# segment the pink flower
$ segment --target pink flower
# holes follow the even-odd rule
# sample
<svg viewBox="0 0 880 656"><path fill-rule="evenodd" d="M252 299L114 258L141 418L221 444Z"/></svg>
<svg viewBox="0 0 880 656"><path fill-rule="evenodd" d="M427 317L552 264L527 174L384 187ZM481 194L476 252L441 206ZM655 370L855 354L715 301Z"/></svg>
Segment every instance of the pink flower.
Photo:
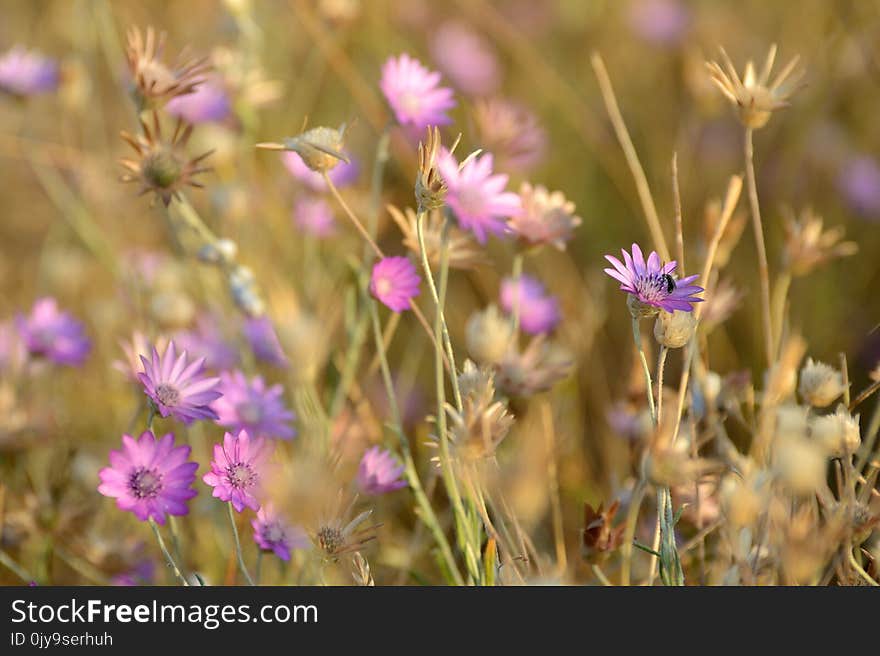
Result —
<svg viewBox="0 0 880 656"><path fill-rule="evenodd" d="M544 286L536 279L523 273L518 280L511 278L506 278L502 281L500 301L503 308L509 315L518 310L519 322L524 332L533 335L549 333L557 326L561 319L561 315L558 299L553 296L546 294Z"/></svg>
<svg viewBox="0 0 880 656"><path fill-rule="evenodd" d="M50 296L37 300L28 316L19 314L16 320L16 326L27 351L33 356L43 357L57 364L69 366L79 366L84 362L91 349L91 342L85 335L83 325L68 313L59 310L56 300Z"/></svg>
<svg viewBox="0 0 880 656"><path fill-rule="evenodd" d="M399 124L411 127L419 132L429 126L447 125L452 122L445 112L455 106L452 89L439 86L440 74L427 69L417 60L405 53L396 58L392 57L387 60L382 69L381 90L392 109Z"/></svg>
<svg viewBox="0 0 880 656"><path fill-rule="evenodd" d="M180 516L188 514L187 501L196 496L197 491L192 488L198 463L188 461L191 451L189 446L174 446L174 434L167 434L157 441L152 431L147 430L136 440L126 433L122 437L123 449L109 451L110 466L100 470L99 475L101 482L97 490L105 496L116 498L118 507L122 510L133 512L139 520L144 521L150 518L163 525L167 514Z"/></svg>
<svg viewBox="0 0 880 656"><path fill-rule="evenodd" d="M374 265L372 272L370 286L371 294L396 313L409 309L411 299L419 294L420 277L416 272L415 266L405 257L396 256L383 258Z"/></svg>
<svg viewBox="0 0 880 656"><path fill-rule="evenodd" d="M288 361L281 346L271 320L267 316L244 319L243 331L244 335L257 359L267 362L279 368L284 368L288 367Z"/></svg>
<svg viewBox="0 0 880 656"><path fill-rule="evenodd" d="M405 468L395 460L389 451L381 449L376 445L365 452L360 462L357 477L357 484L361 491L370 495L378 495L397 490L407 486L407 482L401 478Z"/></svg>
<svg viewBox="0 0 880 656"><path fill-rule="evenodd" d="M282 155L282 162L290 174L310 188L313 192L323 192L327 190L326 182L321 174L309 168L298 153L294 151L284 151ZM357 181L360 171L360 162L349 153L343 151L349 161L340 160L328 173L330 180L338 189L352 184Z"/></svg>
<svg viewBox="0 0 880 656"><path fill-rule="evenodd" d="M199 84L192 93L176 96L167 103L165 109L171 115L179 118L188 123L195 125L203 123L221 123L226 122L233 118L232 102L228 93L219 80L208 80Z"/></svg>
<svg viewBox="0 0 880 656"><path fill-rule="evenodd" d="M281 560L289 561L291 556L291 550L308 548L311 544L308 536L300 527L290 526L275 512L271 504L266 504L258 510L256 518L252 520L251 524L254 530L254 540L261 550L274 552Z"/></svg>
<svg viewBox="0 0 880 656"><path fill-rule="evenodd" d="M616 258L606 254L605 258L615 267L604 269L605 273L621 283L620 289L634 296L642 304L659 308L671 313L675 310L690 312L694 309L693 304L703 301L695 295L704 289L691 283L699 276L693 275L676 281L671 275L677 264L674 260L664 265L656 252L651 252L646 263L639 245L632 243L632 256L622 249L625 265Z"/></svg>
<svg viewBox="0 0 880 656"><path fill-rule="evenodd" d="M488 232L500 237L507 233L506 219L517 214L521 211L520 197L515 193L504 190L509 180L507 174L493 174L493 156L489 154L470 158L463 167L459 168L459 164L450 152L443 150L438 160L440 173L448 188L446 201L463 229L470 230L481 244L486 244Z"/></svg>
<svg viewBox="0 0 880 656"><path fill-rule="evenodd" d="M262 480L266 462L271 452L271 444L262 438L251 438L246 431L241 431L235 436L225 432L223 444L215 444L213 451L213 458L210 471L203 476L203 481L214 488L213 496L230 503L237 512L242 512L247 507L258 511L261 505L258 497L262 497Z"/></svg>
<svg viewBox="0 0 880 656"><path fill-rule="evenodd" d="M332 209L325 199L312 196L301 196L294 204L293 217L297 226L304 231L320 239L331 237L336 233L336 223Z"/></svg>
<svg viewBox="0 0 880 656"><path fill-rule="evenodd" d="M445 22L436 28L431 39L430 47L432 56L438 66L460 90L467 94L481 96L492 94L497 90L500 84L500 71L497 57L490 43L479 33L470 28L467 24L454 20Z"/></svg>
<svg viewBox="0 0 880 656"><path fill-rule="evenodd" d="M188 362L186 350L177 356L174 342L170 341L161 358L155 346L152 350L151 360L141 355L144 371L137 374L147 395L163 418L171 415L188 425L199 419L218 419L216 414L208 405L222 395L218 389L220 378L202 378L204 357L192 362Z"/></svg>
<svg viewBox="0 0 880 656"><path fill-rule="evenodd" d="M56 62L34 52L29 52L18 45L0 57L0 91L5 91L13 95L23 97L53 91L58 87L60 77L58 66Z"/></svg>
<svg viewBox="0 0 880 656"><path fill-rule="evenodd" d="M220 390L223 394L212 406L219 417L217 423L236 433L244 431L255 437L290 439L296 435L296 431L289 425L296 415L285 407L282 399L283 389L280 384L267 387L261 376L256 376L249 381L241 371L221 373L221 381Z"/></svg>

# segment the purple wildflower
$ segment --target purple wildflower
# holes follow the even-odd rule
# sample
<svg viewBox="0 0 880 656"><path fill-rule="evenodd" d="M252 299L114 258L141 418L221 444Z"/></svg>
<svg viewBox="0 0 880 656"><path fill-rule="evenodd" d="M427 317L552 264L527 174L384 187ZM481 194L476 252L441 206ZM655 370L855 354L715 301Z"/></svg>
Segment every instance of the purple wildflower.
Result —
<svg viewBox="0 0 880 656"><path fill-rule="evenodd" d="M23 97L54 91L58 86L60 77L57 62L34 52L30 52L17 45L0 58L0 90L16 96Z"/></svg>
<svg viewBox="0 0 880 656"><path fill-rule="evenodd" d="M241 431L235 436L225 432L223 444L215 444L210 471L203 476L203 481L214 488L213 496L230 503L237 512L242 512L246 506L256 511L261 507L258 499L262 494L262 480L266 461L271 452L271 444L260 437L251 438L246 431Z"/></svg>
<svg viewBox="0 0 880 656"><path fill-rule="evenodd" d="M227 91L219 80L202 81L192 93L176 96L169 101L164 109L171 115L179 118L187 123L195 125L205 123L222 123L230 121L233 117L232 101Z"/></svg>
<svg viewBox="0 0 880 656"><path fill-rule="evenodd" d="M283 351L272 323L267 316L247 318L243 325L243 333L257 359L267 362L279 368L284 368L288 367L288 361Z"/></svg>
<svg viewBox="0 0 880 656"><path fill-rule="evenodd" d="M469 95L484 96L494 93L500 85L500 73L498 59L489 42L479 33L470 28L467 24L454 20L442 23L434 32L430 45L432 57L440 69L460 90Z"/></svg>
<svg viewBox="0 0 880 656"><path fill-rule="evenodd" d="M137 374L146 394L163 418L172 415L187 425L198 419L208 419L215 420L219 418L209 404L222 395L218 389L220 378L206 378L201 375L204 364L204 357L188 363L187 351L177 354L175 344L171 340L160 358L156 347L152 349L151 359L140 356L145 370Z"/></svg>
<svg viewBox="0 0 880 656"><path fill-rule="evenodd" d="M241 371L222 372L220 390L222 395L212 406L219 417L217 423L236 433L244 430L253 437L292 439L297 432L288 424L295 419L295 414L285 407L282 400L283 388L279 383L268 388L261 376L256 376L249 381Z"/></svg>
<svg viewBox="0 0 880 656"><path fill-rule="evenodd" d="M620 289L629 293L641 304L659 308L671 313L675 310L690 312L694 309L693 304L703 301L695 295L704 289L691 283L699 276L693 275L676 281L671 275L677 264L674 260L664 265L656 252L651 251L646 263L639 245L632 243L632 256L622 249L625 265L609 254L604 257L615 267L603 269L607 274L621 283Z"/></svg>
<svg viewBox="0 0 880 656"><path fill-rule="evenodd" d="M419 294L419 285L421 281L412 262L406 257L397 256L383 258L374 265L371 276L370 289L373 295L394 312L399 312L410 309L410 300Z"/></svg>
<svg viewBox="0 0 880 656"><path fill-rule="evenodd" d="M303 196L298 198L294 206L293 217L297 226L305 232L317 238L322 239L333 236L336 232L337 228L332 208L324 198L310 196Z"/></svg>
<svg viewBox="0 0 880 656"><path fill-rule="evenodd" d="M428 70L417 60L405 53L396 58L390 57L383 66L380 87L399 124L421 131L430 126L448 125L452 122L445 112L455 106L452 89L439 87L440 73Z"/></svg>
<svg viewBox="0 0 880 656"><path fill-rule="evenodd" d="M535 278L522 273L518 281L514 278L505 278L501 284L500 303L505 312L511 315L518 310L519 322L524 332L533 335L537 335L549 333L557 326L561 319L561 314L558 299L551 295L546 294L543 284Z"/></svg>
<svg viewBox="0 0 880 656"><path fill-rule="evenodd" d="M219 327L222 323L218 317L208 314L203 314L198 317L195 328L177 333L174 338L177 348L187 351L194 358L204 358L206 370L218 371L231 369L239 365L239 355L234 345L229 342Z"/></svg>
<svg viewBox="0 0 880 656"><path fill-rule="evenodd" d="M152 584L155 576L155 562L149 559L143 559L136 564L132 569L119 573L111 578L110 584L114 586L139 586Z"/></svg>
<svg viewBox="0 0 880 656"><path fill-rule="evenodd" d="M876 160L869 156L859 156L846 162L838 179L838 186L849 204L855 211L864 216L875 218L880 217L880 166Z"/></svg>
<svg viewBox="0 0 880 656"><path fill-rule="evenodd" d="M32 356L43 357L57 364L69 366L77 366L82 364L90 352L91 346L90 340L85 336L83 325L69 314L58 309L57 301L53 298L46 297L37 300L28 316L19 315L16 320L17 329L27 350Z"/></svg>
<svg viewBox="0 0 880 656"><path fill-rule="evenodd" d="M174 434L167 434L157 440L152 431L147 430L136 440L126 433L122 437L122 449L109 451L110 467L103 468L99 473L101 482L97 490L105 496L116 498L119 509L133 512L139 520L144 521L151 518L164 526L166 514L181 516L188 513L187 501L196 496L197 492L191 485L194 481L198 463L188 461L191 450L189 446L174 446Z"/></svg>
<svg viewBox="0 0 880 656"><path fill-rule="evenodd" d="M308 548L311 544L309 537L301 528L288 525L275 511L271 504L266 504L258 510L256 518L252 520L251 524L254 530L254 540L261 550L274 552L281 560L289 561L291 556L291 550Z"/></svg>
<svg viewBox="0 0 880 656"><path fill-rule="evenodd" d="M323 175L309 168L298 153L294 151L284 151L282 155L282 161L285 167L292 176L303 183L314 192L323 192L327 190L327 185ZM353 184L357 179L360 173L360 162L348 152L343 151L349 161L339 160L337 164L328 172L328 176L336 188L342 188Z"/></svg>
<svg viewBox="0 0 880 656"><path fill-rule="evenodd" d="M401 478L405 468L395 460L389 451L381 449L376 445L364 453L359 465L357 476L357 484L361 491L370 495L378 495L394 491L407 486L407 482Z"/></svg>
<svg viewBox="0 0 880 656"><path fill-rule="evenodd" d="M628 17L631 29L640 37L646 41L659 46L670 46L678 44L685 36L690 25L691 16L686 6L678 0L635 0L630 4Z"/></svg>
<svg viewBox="0 0 880 656"><path fill-rule="evenodd" d="M448 188L446 202L454 212L461 227L472 232L479 243L486 244L488 232L501 237L507 233L506 219L517 214L522 210L519 195L505 190L508 180L507 174L493 174L493 158L491 154L470 158L461 168L452 154L444 150L438 160L440 173Z"/></svg>

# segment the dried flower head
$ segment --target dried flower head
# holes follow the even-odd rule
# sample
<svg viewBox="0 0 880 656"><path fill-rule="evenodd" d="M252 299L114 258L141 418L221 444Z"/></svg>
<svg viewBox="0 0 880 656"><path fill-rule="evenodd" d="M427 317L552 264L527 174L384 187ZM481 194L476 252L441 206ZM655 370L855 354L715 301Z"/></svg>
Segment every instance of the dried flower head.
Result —
<svg viewBox="0 0 880 656"><path fill-rule="evenodd" d="M341 162L351 163L344 151L344 143L347 126L343 124L338 129L321 126L307 130L294 137L284 138L283 143L269 142L255 144L257 148L280 151L292 151L298 154L306 166L312 171L319 173L329 172Z"/></svg>
<svg viewBox="0 0 880 656"><path fill-rule="evenodd" d="M476 312L468 319L465 329L466 345L468 354L478 362L485 365L494 365L500 363L506 354L509 348L514 335L512 323L509 318L503 315L497 306L493 304L481 311Z"/></svg>
<svg viewBox="0 0 880 656"><path fill-rule="evenodd" d="M443 207L447 190L447 186L439 172L437 161L441 146L440 132L438 126L429 126L427 129L425 142L420 142L418 148L418 173L415 185L415 196L419 212L426 212Z"/></svg>
<svg viewBox="0 0 880 656"><path fill-rule="evenodd" d="M742 80L741 81L729 57L724 49L720 48L724 68L716 62L707 62L706 65L713 81L728 100L738 108L740 120L747 128L758 129L766 125L773 111L786 107L788 98L799 88L798 83L803 75L804 70L794 71L800 58L796 55L771 82L770 75L775 59L777 49L775 43L771 47L760 75L756 75L752 60L747 62Z"/></svg>
<svg viewBox="0 0 880 656"><path fill-rule="evenodd" d="M189 186L200 188L205 186L194 180L194 176L211 170L210 167L203 167L199 164L214 151L209 151L192 159L187 159L183 151L192 133L192 126L185 126L179 119L169 142L164 140L158 116L154 111L151 129L146 122L141 121L143 135L134 136L124 131L120 135L136 151L137 159L124 158L119 161L128 172L120 177L121 182L135 182L140 185L139 196L153 191L166 207L170 204L172 198L177 197L184 187Z"/></svg>
<svg viewBox="0 0 880 656"><path fill-rule="evenodd" d="M458 412L452 405L447 404L446 409L450 421L449 436L453 444L455 456L461 461L466 463L493 457L498 447L509 432L514 422L514 418L509 412L505 403L494 400L494 382L491 376L484 376L474 385L468 386L468 393L462 397L462 412ZM473 378L473 371L468 367L467 374Z"/></svg>
<svg viewBox="0 0 880 656"><path fill-rule="evenodd" d="M551 192L542 185L533 186L527 182L522 182L519 193L522 207L522 211L508 220L508 228L520 239L528 245L537 246L551 244L559 250L565 250L566 242L570 240L573 234L573 229L581 224L581 218L575 215L575 204L567 200L562 192L558 191Z"/></svg>
<svg viewBox="0 0 880 656"><path fill-rule="evenodd" d="M841 241L845 233L843 226L837 226L823 232L823 219L808 208L803 211L797 220L791 212L784 216L785 244L784 256L786 268L795 276L804 276L819 266L833 259L854 255L858 250L858 244L850 241Z"/></svg>
<svg viewBox="0 0 880 656"><path fill-rule="evenodd" d="M844 405L840 404L834 413L822 416L811 417L809 424L810 437L823 447L829 456L835 458L844 458L853 454L857 451L861 443L859 421L859 415L851 416Z"/></svg>
<svg viewBox="0 0 880 656"><path fill-rule="evenodd" d="M487 255L471 234L451 224L447 225L442 210L436 209L426 213L423 225L423 237L429 263L439 268L443 239L443 232L446 231L446 244L448 264L451 269L471 270L489 262ZM417 256L421 254L417 230L417 213L408 207L402 212L394 206L388 205L387 208L392 218L399 227L403 235L403 245Z"/></svg>
<svg viewBox="0 0 880 656"><path fill-rule="evenodd" d="M843 394L845 390L841 372L822 362L815 361L808 357L806 363L800 371L800 381L798 390L801 397L814 407L823 408L828 406Z"/></svg>
<svg viewBox="0 0 880 656"><path fill-rule="evenodd" d="M813 494L825 484L826 468L826 451L824 446L816 441L793 435L777 436L773 444L772 459L773 470L779 479L792 494L799 496L808 496Z"/></svg>
<svg viewBox="0 0 880 656"><path fill-rule="evenodd" d="M516 346L512 345L498 367L496 379L499 389L509 396L518 397L527 397L548 390L559 381L568 376L574 363L569 354L551 342L547 341L546 336L540 335L532 339L524 351L520 352Z"/></svg>
<svg viewBox="0 0 880 656"><path fill-rule="evenodd" d="M521 172L527 171L538 165L543 158L547 149L547 134L534 114L526 108L514 102L501 98L491 98L475 101L472 114L480 147L496 155L500 169Z"/></svg>
<svg viewBox="0 0 880 656"><path fill-rule="evenodd" d="M137 27L133 27L128 30L127 39L126 57L133 85L132 91L138 110L159 108L172 98L193 92L211 69L207 57L197 58L187 58L185 51L181 53L174 65L169 67L161 60L167 37L164 31L157 35L153 27L148 27L145 37Z"/></svg>
<svg viewBox="0 0 880 656"><path fill-rule="evenodd" d="M354 496L347 506L343 506L344 500L341 490L337 496L333 508L326 519L321 521L313 537L315 544L332 560L336 560L339 556L353 552L360 551L366 543L376 539L376 529L382 525L377 524L359 528L372 514L372 509L365 510L350 519L355 504L358 498Z"/></svg>
<svg viewBox="0 0 880 656"><path fill-rule="evenodd" d="M679 309L672 312L661 311L656 318L654 326L654 335L657 342L667 348L681 348L688 343L696 330L697 320L693 312L686 312Z"/></svg>
<svg viewBox="0 0 880 656"><path fill-rule="evenodd" d="M595 509L588 503L584 503L584 527L582 535L581 550L583 557L589 560L602 560L622 545L625 528L624 523L614 528L612 524L619 506L619 501L615 500L607 509L603 509L603 503Z"/></svg>

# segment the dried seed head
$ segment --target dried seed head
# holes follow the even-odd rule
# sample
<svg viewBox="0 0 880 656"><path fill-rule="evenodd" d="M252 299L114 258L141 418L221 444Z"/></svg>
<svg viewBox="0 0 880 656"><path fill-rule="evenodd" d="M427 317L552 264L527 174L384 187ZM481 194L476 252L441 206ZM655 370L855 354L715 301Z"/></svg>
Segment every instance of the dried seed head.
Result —
<svg viewBox="0 0 880 656"><path fill-rule="evenodd" d="M511 345L498 367L496 378L497 385L506 395L517 397L527 397L548 390L559 381L568 376L574 363L569 353L553 343L547 341L546 336L542 335L532 339L524 351L520 352L516 345Z"/></svg>
<svg viewBox="0 0 880 656"><path fill-rule="evenodd" d="M852 417L845 407L841 403L834 413L823 416L813 417L810 421L810 434L812 439L824 449L828 456L835 458L844 458L855 453L861 444L859 422L859 415Z"/></svg>
<svg viewBox="0 0 880 656"><path fill-rule="evenodd" d="M284 139L282 143L256 143L257 148L272 150L286 150L296 152L302 159L308 168L318 173L330 172L340 161L348 163L348 159L344 152L344 140L347 127L344 123L339 129L324 127L318 127L307 130L297 136Z"/></svg>
<svg viewBox="0 0 880 656"><path fill-rule="evenodd" d="M772 464L774 472L791 493L798 496L808 496L814 494L825 484L826 466L826 456L825 449L815 441L805 438L794 436L786 436L778 435L773 443Z"/></svg>
<svg viewBox="0 0 880 656"><path fill-rule="evenodd" d="M450 420L449 435L454 447L455 456L463 462L471 462L493 457L497 448L507 435L514 422L514 417L509 413L506 405L499 401L494 401L494 384L491 377L483 380L483 384L469 389L469 394L462 399L463 407L461 414L452 406L447 403L446 410Z"/></svg>
<svg viewBox="0 0 880 656"><path fill-rule="evenodd" d="M470 232L466 232L452 224L447 224L442 211L436 208L425 215L423 227L423 236L429 263L439 268L443 238L443 230L447 230L446 241L448 262L450 269L471 270L488 262L486 251L480 247ZM411 208L407 208L402 212L394 206L388 205L387 209L403 234L403 245L419 257L421 253L417 231L417 215Z"/></svg>
<svg viewBox="0 0 880 656"><path fill-rule="evenodd" d="M357 496L353 497L347 506L343 506L345 497L341 490L336 496L332 507L325 520L320 521L313 537L314 543L321 549L328 558L334 561L340 556L347 553L358 552L369 542L376 539L376 531L382 524L372 525L361 528L362 524L372 516L372 509L364 511L350 519L354 506L357 501Z"/></svg>
<svg viewBox="0 0 880 656"><path fill-rule="evenodd" d="M668 348L681 348L689 342L695 331L697 323L694 313L676 310L672 313L661 311L655 320L654 329L654 336L658 343Z"/></svg>
<svg viewBox="0 0 880 656"><path fill-rule="evenodd" d="M832 367L822 362L818 362L809 357L800 372L799 395L813 407L822 408L827 407L844 393L845 389L842 374Z"/></svg>
<svg viewBox="0 0 880 656"><path fill-rule="evenodd" d="M551 244L559 250L565 250L566 244L572 237L574 228L580 225L582 221L580 217L575 215L575 204L566 199L562 192L556 191L551 192L542 185L533 186L523 181L519 192L522 208L521 212L508 219L508 228L520 239L528 245L538 246Z"/></svg>
<svg viewBox="0 0 880 656"><path fill-rule="evenodd" d="M513 327L510 319L503 315L495 304L471 315L466 324L465 330L467 353L480 364L493 365L500 363L506 354L513 338Z"/></svg>
<svg viewBox="0 0 880 656"><path fill-rule="evenodd" d="M805 209L797 220L790 211L784 216L785 242L784 260L786 268L795 276L803 276L830 260L854 255L858 250L858 246L855 242L841 241L846 233L842 225L823 232L823 220L810 209Z"/></svg>
<svg viewBox="0 0 880 656"><path fill-rule="evenodd" d="M769 472L759 470L742 478L737 475L729 475L723 479L719 492L722 510L728 523L734 528L753 526L768 503L772 478Z"/></svg>
<svg viewBox="0 0 880 656"><path fill-rule="evenodd" d="M418 156L419 162L417 179L415 185L415 197L420 213L442 208L445 203L447 188L446 184L440 175L437 165L437 158L440 151L441 143L439 129L435 126L428 126L425 143L420 142L418 148Z"/></svg>
<svg viewBox="0 0 880 656"><path fill-rule="evenodd" d="M590 561L597 562L604 560L611 553L617 550L622 545L625 525L621 524L616 527L611 526L619 506L619 501L615 500L607 509L603 509L603 503L595 509L588 503L584 503L584 528L582 534L581 553L584 558Z"/></svg>

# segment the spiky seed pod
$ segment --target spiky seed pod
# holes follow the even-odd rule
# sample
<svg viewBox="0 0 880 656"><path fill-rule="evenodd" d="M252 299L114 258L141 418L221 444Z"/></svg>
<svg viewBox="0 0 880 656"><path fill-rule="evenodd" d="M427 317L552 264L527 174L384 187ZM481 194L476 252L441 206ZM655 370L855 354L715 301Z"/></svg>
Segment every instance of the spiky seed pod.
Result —
<svg viewBox="0 0 880 656"><path fill-rule="evenodd" d="M802 276L808 274L821 265L832 260L853 255L858 252L858 244L850 241L842 241L846 230L840 225L823 232L823 219L811 210L806 208L797 219L791 211L784 216L785 243L784 260L786 268L795 276Z"/></svg>
<svg viewBox="0 0 880 656"><path fill-rule="evenodd" d="M654 336L658 343L668 348L676 349L685 346L690 340L696 329L697 320L693 313L676 310L672 313L661 311L654 323Z"/></svg>
<svg viewBox="0 0 880 656"><path fill-rule="evenodd" d="M340 128L316 127L303 132L295 137L285 138L282 143L268 142L255 144L257 148L269 150L284 150L296 152L302 159L308 168L318 173L322 173L330 171L341 161L348 163L348 159L344 152L344 140L347 127L344 123Z"/></svg>
<svg viewBox="0 0 880 656"><path fill-rule="evenodd" d="M420 142L418 148L418 157L419 161L418 170L415 186L415 196L419 212L426 212L444 207L447 189L446 184L440 175L437 166L437 158L441 145L439 129L435 126L428 126L425 143Z"/></svg>

